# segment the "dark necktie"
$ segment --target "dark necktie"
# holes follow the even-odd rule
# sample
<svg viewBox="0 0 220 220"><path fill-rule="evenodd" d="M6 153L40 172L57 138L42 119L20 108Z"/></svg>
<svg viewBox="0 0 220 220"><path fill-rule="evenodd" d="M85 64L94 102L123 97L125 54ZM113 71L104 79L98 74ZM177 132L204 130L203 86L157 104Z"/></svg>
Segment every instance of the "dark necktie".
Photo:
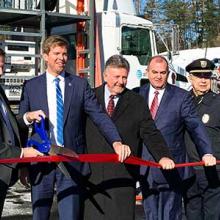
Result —
<svg viewBox="0 0 220 220"><path fill-rule="evenodd" d="M8 114L7 109L3 102L0 99L0 112L4 120L4 122L8 130L10 137L12 143L10 144L15 145L15 138L13 129L11 123L9 119L9 115Z"/></svg>
<svg viewBox="0 0 220 220"><path fill-rule="evenodd" d="M63 122L64 106L63 101L62 94L59 83L60 81L60 79L58 78L54 79L54 80L56 87L56 101L57 117L57 133L56 131L58 145L62 145L64 144L63 135Z"/></svg>
<svg viewBox="0 0 220 220"><path fill-rule="evenodd" d="M112 117L114 111L115 105L114 100L114 96L112 95L110 95L109 100L107 107L107 111L110 117Z"/></svg>
<svg viewBox="0 0 220 220"><path fill-rule="evenodd" d="M151 114L153 119L155 119L156 114L158 109L159 104L158 101L158 95L159 93L156 89L154 93L155 95L152 102L150 109Z"/></svg>

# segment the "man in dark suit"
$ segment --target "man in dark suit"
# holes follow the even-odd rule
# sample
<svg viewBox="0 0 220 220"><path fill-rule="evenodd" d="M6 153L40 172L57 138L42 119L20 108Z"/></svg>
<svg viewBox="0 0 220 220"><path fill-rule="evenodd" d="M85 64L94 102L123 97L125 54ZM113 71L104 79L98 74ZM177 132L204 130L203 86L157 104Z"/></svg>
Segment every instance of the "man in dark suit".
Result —
<svg viewBox="0 0 220 220"><path fill-rule="evenodd" d="M72 149L78 154L82 154L86 152L85 131L85 119L87 115L91 118L111 145L114 150L119 156L121 163L126 157L130 155L130 148L126 145L122 145L120 137L114 125L98 103L93 92L88 84L87 80L81 78L72 74L65 72L65 66L67 59L68 42L63 37L57 36L50 36L43 42L43 57L47 66L46 72L40 76L26 82L24 87L20 105L20 111L19 115L24 118L25 125L33 122L33 120L40 120L40 114L48 119L49 123L48 130L52 143ZM53 201L54 187L56 186L58 205L59 219L70 219L75 220L79 219L81 183L81 174L85 175L89 173L89 169L87 164L76 162L64 164L69 173L70 177L66 177L57 167L55 163L37 164L30 165L30 179L32 187L32 195L33 219L40 220L49 219L51 205Z"/></svg>
<svg viewBox="0 0 220 220"><path fill-rule="evenodd" d="M189 74L189 79L192 85L191 94L195 103L197 112L200 118L205 126L212 143L214 157L215 155L217 159L220 159L220 116L219 112L220 106L220 96L216 94L211 91L211 80L212 72L215 66L214 63L207 59L203 58L194 61L188 65L187 64L186 70ZM219 204L220 200L220 181L219 183L220 169L218 165L217 170L216 167L194 167L194 171L196 175L193 182L192 186L187 190L185 201L186 215L187 219L192 220L196 219L199 220L220 219L220 210L217 204ZM189 135L186 135L186 143L188 155L191 162L199 161L199 156L191 139Z"/></svg>
<svg viewBox="0 0 220 220"><path fill-rule="evenodd" d="M6 158L17 157L31 157L44 155L32 148L21 148L19 132L17 122L13 114L10 109L8 101L2 88L0 86L0 159ZM1 218L4 202L8 188L12 178L12 171L16 172L15 167L16 169L16 164L0 164L0 218ZM5 52L0 49L0 59L4 64L5 56Z"/></svg>
<svg viewBox="0 0 220 220"><path fill-rule="evenodd" d="M206 166L210 166L215 165L216 161L212 154L211 144L204 126L198 117L196 111L192 98L189 92L167 83L168 75L169 72L167 60L161 56L156 56L150 59L147 70L147 75L150 83L141 87L140 89L140 93L145 99L149 106L157 127L161 132L169 148L174 159L175 163L180 163L187 162L187 157L184 136L185 130L187 130L192 138L199 153L200 157L204 161ZM142 183L143 194L144 198L144 210L145 208L146 219L157 220L178 220L182 219L182 197L181 180L189 177L193 174L190 168L183 168L164 174L158 169L152 168L146 170L142 168L141 173L146 176L147 176L148 184ZM143 150L143 158L148 159L153 159L144 147Z"/></svg>
<svg viewBox="0 0 220 220"><path fill-rule="evenodd" d="M105 83L101 86L95 89L96 97L106 111L109 113L119 132L123 141L131 146L132 154L136 156L140 155L143 140L156 160L160 163L164 169L169 169L174 168L174 164L172 160L168 158L170 155L167 147L160 133L155 126L148 108L143 98L134 92L126 88L128 74L130 69L128 61L120 55L114 55L106 61L104 76ZM135 188L138 175L139 167L125 164L91 164L91 175L89 179L90 187L86 195L84 214L85 220L135 220ZM86 133L87 135L88 153L112 153L113 151L107 141L102 136L100 132L95 126L94 122L88 119Z"/></svg>

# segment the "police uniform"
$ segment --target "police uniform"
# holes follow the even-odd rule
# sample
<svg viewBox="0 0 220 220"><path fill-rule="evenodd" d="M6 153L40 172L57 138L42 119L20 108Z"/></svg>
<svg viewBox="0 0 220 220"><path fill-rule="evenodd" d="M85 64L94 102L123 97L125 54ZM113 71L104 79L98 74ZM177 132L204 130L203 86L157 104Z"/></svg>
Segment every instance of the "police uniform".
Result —
<svg viewBox="0 0 220 220"><path fill-rule="evenodd" d="M194 167L196 175L191 186L188 190L186 194L185 202L186 210L186 216L188 220L195 219L199 220L210 219L214 220L220 219L220 210L219 206L220 200L220 187L219 180L218 176L220 176L220 167L211 167ZM203 95L196 96L193 91L191 91L194 98L195 103L198 115L202 121L206 128L209 136L212 142L212 144L214 155L217 159L220 159L220 111L219 113L220 105L220 95L215 94L211 91L208 91ZM206 59L200 59L193 62L186 67L186 71L198 77L210 78L212 74L212 70L214 69L214 64L210 61ZM185 138L187 149L188 154L191 162L200 161L198 154L194 145L189 135L187 133Z"/></svg>

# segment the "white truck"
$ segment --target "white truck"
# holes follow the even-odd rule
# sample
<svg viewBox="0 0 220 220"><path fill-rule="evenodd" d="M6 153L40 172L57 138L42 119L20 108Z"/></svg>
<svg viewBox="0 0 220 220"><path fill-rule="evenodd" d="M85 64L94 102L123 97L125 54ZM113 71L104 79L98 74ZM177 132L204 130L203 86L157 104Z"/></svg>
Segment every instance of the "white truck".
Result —
<svg viewBox="0 0 220 220"><path fill-rule="evenodd" d="M145 77L146 65L150 57L155 56L157 52L154 32L152 22L136 15L135 8L133 0L95 0L96 12L96 37L98 41L95 46L96 53L95 58L100 60L100 68L96 65L95 75L102 74L105 61L112 55L117 54L121 54L129 61L131 68L127 86L130 88L140 86L140 80ZM65 13L76 13L76 0L60 0L59 2L60 12ZM72 30L72 32L76 31L71 25L65 26L67 27L53 29L52 33L64 35ZM95 86L101 85L101 75L95 79ZM88 10L89 1L85 1L85 14ZM72 66L75 66L74 61Z"/></svg>
<svg viewBox="0 0 220 220"><path fill-rule="evenodd" d="M153 56L157 54L157 49L155 37L155 28L152 22L137 15L133 0L95 0L96 12L96 39L95 52L96 65L95 68L95 86L99 86L103 82L102 74L106 60L111 56L115 54L121 54L130 62L130 73L128 79L127 87L131 89L139 86L147 81L146 71L148 60ZM77 0L59 0L59 10L63 13L76 13L76 4ZM53 33L62 35L71 31L74 32L74 28L69 25L62 28L54 28ZM179 78L173 80L175 73L169 74L169 82L173 84L178 82ZM88 13L89 1L85 1L85 13ZM74 60L69 67L75 66ZM101 62L97 62L98 59Z"/></svg>
<svg viewBox="0 0 220 220"><path fill-rule="evenodd" d="M145 74L148 60L153 56L157 54L157 50L155 38L154 27L151 21L137 16L135 10L133 0L95 0L96 8L96 39L98 39L95 46L95 59L100 61L100 68L98 68L97 62L95 66L96 68L95 77L94 75L95 86L102 84L102 74L105 61L112 55L117 54L123 55L130 62L130 72L127 85L129 89L140 86L141 80L147 80ZM11 56L11 64L6 74L1 80L7 95L10 100L19 100L21 92L21 86L24 80L39 74L39 60L37 63L36 55L34 58L36 42L4 41L5 46L1 45L5 49L8 56ZM75 50L77 30L76 25L69 24L53 28L52 27L51 34L57 34L65 36L70 42L71 48L70 53L72 54L76 53ZM79 14L76 10L78 1L76 0L58 0L59 5L58 9L59 13L70 14ZM71 55L67 67L72 72L76 72L77 60ZM84 14L88 14L89 1L84 0ZM27 7L34 7L33 3ZM172 77L170 74L170 82L172 83ZM11 52L7 47L12 47Z"/></svg>
<svg viewBox="0 0 220 220"><path fill-rule="evenodd" d="M119 1L115 1L118 6L114 5L114 1L109 1L107 7L99 11L99 19L101 19L100 29L101 29L100 45L102 45L102 49L101 54L103 60L102 65L111 55L116 54L121 54L129 61L130 65L130 73L128 79L128 88L132 88L140 86L140 80L145 77L146 66L149 59L153 56L157 54L156 44L153 29L153 25L150 21L143 18L137 16L135 12L135 8L132 0L128 1ZM103 66L102 66L101 70L103 70Z"/></svg>
<svg viewBox="0 0 220 220"><path fill-rule="evenodd" d="M214 63L216 67L214 71L213 70L212 83L212 90L217 93L220 93L220 47L212 47L207 48L202 48L192 49L182 50L178 51L178 53L172 56L172 60L171 65L177 75L176 76L180 78L176 83L176 85L187 90L191 90L191 85L189 81L188 80L188 74L185 70L185 68L188 64L197 59L204 58L206 58L214 62Z"/></svg>

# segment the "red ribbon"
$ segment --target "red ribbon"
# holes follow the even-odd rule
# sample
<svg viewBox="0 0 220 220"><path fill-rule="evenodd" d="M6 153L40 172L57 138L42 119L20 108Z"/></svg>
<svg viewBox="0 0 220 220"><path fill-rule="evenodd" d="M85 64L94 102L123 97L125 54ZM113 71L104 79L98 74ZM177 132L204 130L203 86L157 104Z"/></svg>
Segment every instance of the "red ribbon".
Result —
<svg viewBox="0 0 220 220"><path fill-rule="evenodd" d="M72 162L76 161L80 162L101 163L120 163L118 160L118 155L114 154L81 154L77 156L79 157L69 157L61 155L51 156L41 156L37 157L21 158L10 158L0 159L0 164L22 163L41 162ZM160 164L152 161L149 161L138 158L138 157L131 156L125 160L124 163L128 164L137 165L141 166L139 165L154 167L161 168ZM201 161L200 162L184 163L180 163L175 166L177 168L182 167L203 166L205 162ZM216 164L220 164L220 160L218 160Z"/></svg>

